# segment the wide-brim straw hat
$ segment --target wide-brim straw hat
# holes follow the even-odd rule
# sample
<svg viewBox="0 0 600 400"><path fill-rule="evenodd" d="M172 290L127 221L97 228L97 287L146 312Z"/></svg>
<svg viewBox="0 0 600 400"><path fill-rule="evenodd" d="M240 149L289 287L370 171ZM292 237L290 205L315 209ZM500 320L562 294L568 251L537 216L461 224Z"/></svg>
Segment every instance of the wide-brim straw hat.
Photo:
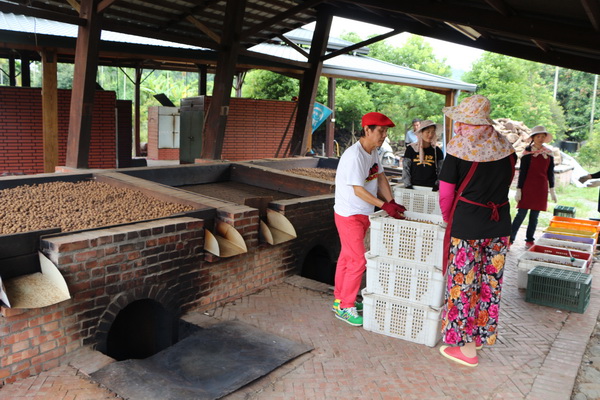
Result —
<svg viewBox="0 0 600 400"><path fill-rule="evenodd" d="M529 139L538 134L546 133L546 137L544 143L550 143L553 139L553 135L547 131L545 127L541 125L540 125L533 127L527 138L528 139Z"/></svg>
<svg viewBox="0 0 600 400"><path fill-rule="evenodd" d="M419 129L414 133L416 134L420 133L423 130L431 126L435 126L435 129L436 137L439 137L442 132L442 125L434 122L430 120L425 120L420 122Z"/></svg>
<svg viewBox="0 0 600 400"><path fill-rule="evenodd" d="M471 125L494 125L490 118L491 106L489 101L486 97L479 95L474 95L464 99L459 105L442 108L442 112L448 117L455 121L456 121Z"/></svg>

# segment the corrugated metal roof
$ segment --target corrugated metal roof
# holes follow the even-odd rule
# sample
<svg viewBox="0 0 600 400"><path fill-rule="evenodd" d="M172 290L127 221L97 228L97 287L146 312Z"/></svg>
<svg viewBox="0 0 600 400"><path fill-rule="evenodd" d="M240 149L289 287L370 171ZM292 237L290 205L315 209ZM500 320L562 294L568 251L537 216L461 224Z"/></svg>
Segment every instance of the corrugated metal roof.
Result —
<svg viewBox="0 0 600 400"><path fill-rule="evenodd" d="M306 45L310 46L312 39L313 31L306 29L302 28L297 28L283 35L296 44ZM336 50L341 49L355 44L349 41L344 40L340 38L330 36L328 40L328 50ZM365 54L365 55L369 53L369 47L360 47L352 52L359 54ZM280 41L279 39L275 38L274 41Z"/></svg>
<svg viewBox="0 0 600 400"><path fill-rule="evenodd" d="M445 88L472 92L476 90L476 85L416 70L361 55L341 55L324 61L322 73L327 76L348 79L410 85L431 88ZM289 46L269 44L261 44L249 49L256 52L267 54L297 61L307 61L304 56Z"/></svg>
<svg viewBox="0 0 600 400"><path fill-rule="evenodd" d="M441 88L468 91L475 91L475 85L423 72L382 61L362 55L341 55L324 61L322 73L326 76L349 79L409 85L427 88ZM69 24L32 17L0 12L0 24L5 30L43 35L76 38L78 30L77 26ZM140 45L171 47L197 50L202 48L179 43L175 43L149 38L107 31L102 31L102 41L129 43ZM305 57L297 51L287 45L268 44L264 43L250 48L251 51L295 61L306 61ZM291 41L312 39L312 32L305 29L295 29L286 34ZM330 48L342 48L354 44L338 38L331 37L330 42L334 44Z"/></svg>
<svg viewBox="0 0 600 400"><path fill-rule="evenodd" d="M62 37L77 38L79 28L75 25L65 23L27 16L0 12L0 26L3 30L27 33ZM102 30L101 35L101 40L113 42L131 43L135 44L192 49L203 49L200 47L192 46L181 43L171 42L121 33Z"/></svg>

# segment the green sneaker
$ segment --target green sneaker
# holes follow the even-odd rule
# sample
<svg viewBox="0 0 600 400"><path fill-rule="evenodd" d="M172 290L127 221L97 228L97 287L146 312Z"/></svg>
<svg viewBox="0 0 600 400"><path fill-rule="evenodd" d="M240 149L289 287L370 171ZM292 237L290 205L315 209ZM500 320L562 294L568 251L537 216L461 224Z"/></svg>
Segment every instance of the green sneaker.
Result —
<svg viewBox="0 0 600 400"><path fill-rule="evenodd" d="M339 306L341 302L341 300L339 299L335 299L333 303L332 310L333 312L337 312L339 310ZM361 302L355 301L355 306L358 312L361 313L363 312L363 303Z"/></svg>
<svg viewBox="0 0 600 400"><path fill-rule="evenodd" d="M363 317L358 314L356 307L349 307L351 308L340 309L336 312L335 316L340 319L353 326L363 326Z"/></svg>

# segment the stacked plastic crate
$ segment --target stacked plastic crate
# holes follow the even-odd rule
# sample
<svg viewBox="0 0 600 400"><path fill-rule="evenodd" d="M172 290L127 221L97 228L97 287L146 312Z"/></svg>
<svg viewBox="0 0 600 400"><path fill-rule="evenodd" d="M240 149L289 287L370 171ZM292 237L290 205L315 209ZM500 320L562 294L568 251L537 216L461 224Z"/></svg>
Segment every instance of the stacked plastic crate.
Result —
<svg viewBox="0 0 600 400"><path fill-rule="evenodd" d="M518 269L518 288L523 289L528 289L528 274L535 266L540 266L582 273L589 273L591 266L600 228L600 222L596 221L557 216L553 216L546 231L539 240L519 258Z"/></svg>
<svg viewBox="0 0 600 400"><path fill-rule="evenodd" d="M585 311L589 303L590 297L592 276L589 274L591 267L600 229L600 223L596 221L572 218L555 215L551 220L549 226L538 242L520 257L518 267L518 287L526 290L526 301L533 303L581 313Z"/></svg>
<svg viewBox="0 0 600 400"><path fill-rule="evenodd" d="M440 313L443 302L444 284L441 270L444 229L439 225L443 222L438 202L438 193L429 191L394 188L395 201L407 207L406 220L399 220L388 217L383 211L371 216L370 241L371 247L367 255L366 287L363 291L364 315L363 327L367 330L434 347L441 337L440 326Z"/></svg>

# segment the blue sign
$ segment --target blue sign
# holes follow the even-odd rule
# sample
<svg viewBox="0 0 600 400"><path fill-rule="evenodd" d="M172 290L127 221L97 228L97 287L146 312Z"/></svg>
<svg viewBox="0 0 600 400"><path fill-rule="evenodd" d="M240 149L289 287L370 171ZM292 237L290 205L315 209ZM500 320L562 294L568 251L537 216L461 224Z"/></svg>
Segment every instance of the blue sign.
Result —
<svg viewBox="0 0 600 400"><path fill-rule="evenodd" d="M315 102L314 105L312 117L312 133L332 114L332 110L322 104Z"/></svg>

